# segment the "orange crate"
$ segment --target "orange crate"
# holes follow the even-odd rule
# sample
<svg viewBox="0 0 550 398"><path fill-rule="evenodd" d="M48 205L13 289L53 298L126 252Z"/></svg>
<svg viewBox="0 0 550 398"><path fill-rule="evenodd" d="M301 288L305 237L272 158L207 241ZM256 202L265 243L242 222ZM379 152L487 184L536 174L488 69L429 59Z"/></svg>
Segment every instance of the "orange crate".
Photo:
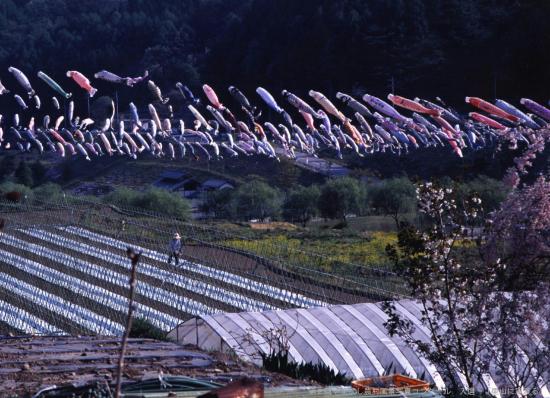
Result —
<svg viewBox="0 0 550 398"><path fill-rule="evenodd" d="M430 390L430 385L428 382L421 380L412 378L398 374L395 375L374 377L357 380L352 381L352 387L360 393L372 395L384 395L393 394L401 392L426 392Z"/></svg>

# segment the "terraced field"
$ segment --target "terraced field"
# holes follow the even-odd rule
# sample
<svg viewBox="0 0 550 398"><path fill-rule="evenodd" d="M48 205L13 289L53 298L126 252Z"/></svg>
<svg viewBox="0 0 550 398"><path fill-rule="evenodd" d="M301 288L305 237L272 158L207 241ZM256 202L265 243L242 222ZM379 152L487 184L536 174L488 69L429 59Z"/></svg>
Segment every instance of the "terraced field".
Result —
<svg viewBox="0 0 550 398"><path fill-rule="evenodd" d="M128 304L130 262L125 254L128 246L143 254L137 268L136 315L146 319L164 331L169 331L192 316L228 312L256 311L302 307L324 306L337 303L352 303L381 298L384 291L375 287L360 289L350 281L326 274L312 275L301 274L290 268L283 268L274 261L252 254L219 245L205 239L204 233L191 234L189 225L185 233L184 258L178 266L168 264L163 234L169 237L173 228L183 231L184 225L166 225L164 230L153 228L141 218L124 216L107 208L75 207L68 209L5 207L2 216L7 222L0 238L0 333L121 335ZM120 223L125 226L119 229L115 227Z"/></svg>

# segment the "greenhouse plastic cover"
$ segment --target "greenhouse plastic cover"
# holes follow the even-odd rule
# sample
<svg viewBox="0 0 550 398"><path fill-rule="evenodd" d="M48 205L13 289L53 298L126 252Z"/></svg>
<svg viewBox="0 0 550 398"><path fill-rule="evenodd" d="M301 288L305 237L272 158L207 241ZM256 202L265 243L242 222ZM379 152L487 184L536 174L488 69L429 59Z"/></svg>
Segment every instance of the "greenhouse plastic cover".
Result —
<svg viewBox="0 0 550 398"><path fill-rule="evenodd" d="M434 364L416 352L397 336L390 336L384 324L387 318L379 303L362 303L360 304L275 311L232 313L223 313L193 318L181 324L169 333L171 337L182 343L196 345L205 350L219 350L234 353L244 360L261 364L261 353L269 354L275 340L286 340L290 359L299 362L323 363L337 372L341 372L354 379L383 375L390 368L394 372L424 379L432 383L439 389L444 389L448 386ZM420 321L421 307L413 300L401 300L393 303L400 314L415 325L414 337L430 344L429 333ZM498 386L507 385L494 374L486 374L478 382L478 387L489 391L499 398ZM541 384L538 396L550 398L549 388ZM468 388L462 374L456 374L455 378L461 382L463 387ZM284 335L287 339L272 339L273 334L279 336Z"/></svg>

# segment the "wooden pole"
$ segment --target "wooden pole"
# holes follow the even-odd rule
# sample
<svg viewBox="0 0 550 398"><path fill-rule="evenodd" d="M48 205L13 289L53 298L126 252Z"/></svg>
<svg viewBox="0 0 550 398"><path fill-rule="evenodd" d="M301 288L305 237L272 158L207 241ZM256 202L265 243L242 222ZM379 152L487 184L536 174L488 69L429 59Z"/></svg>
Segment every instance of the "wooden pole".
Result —
<svg viewBox="0 0 550 398"><path fill-rule="evenodd" d="M130 287L128 307L128 312L125 330L123 335L120 354L118 361L117 371L117 378L115 394L115 398L119 398L121 393L121 389L122 377L124 366L124 358L127 346L129 336L132 324L132 320L134 308L134 303L135 289L137 282L136 274L138 261L134 261L132 258L132 264L130 282Z"/></svg>

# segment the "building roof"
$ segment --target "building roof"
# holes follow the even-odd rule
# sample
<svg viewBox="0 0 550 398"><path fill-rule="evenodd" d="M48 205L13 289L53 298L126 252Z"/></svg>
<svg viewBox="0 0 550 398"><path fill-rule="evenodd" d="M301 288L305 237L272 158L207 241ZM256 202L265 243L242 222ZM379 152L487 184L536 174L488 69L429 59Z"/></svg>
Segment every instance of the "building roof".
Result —
<svg viewBox="0 0 550 398"><path fill-rule="evenodd" d="M171 190L175 190L181 186L185 181L189 180L188 174L183 171L172 170L168 170L163 172L160 176L153 184L154 186L165 189Z"/></svg>
<svg viewBox="0 0 550 398"><path fill-rule="evenodd" d="M224 186L228 186L233 187L233 184L225 180L219 179L208 179L202 183L202 187L204 188L217 189L221 188Z"/></svg>

